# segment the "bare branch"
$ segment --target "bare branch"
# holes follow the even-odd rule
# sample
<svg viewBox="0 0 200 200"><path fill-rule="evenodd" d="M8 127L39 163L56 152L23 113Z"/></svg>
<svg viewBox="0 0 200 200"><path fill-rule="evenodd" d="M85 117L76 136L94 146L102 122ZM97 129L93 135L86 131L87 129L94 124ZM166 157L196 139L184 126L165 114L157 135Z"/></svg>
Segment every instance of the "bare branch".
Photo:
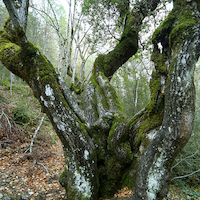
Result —
<svg viewBox="0 0 200 200"><path fill-rule="evenodd" d="M32 149L34 141L34 140L39 130L42 125L44 119L44 115L41 120L39 125L35 131L35 132L31 141L30 148L30 153L32 153Z"/></svg>
<svg viewBox="0 0 200 200"><path fill-rule="evenodd" d="M41 165L46 171L48 174L48 171L46 167L45 167L43 163L37 162L37 164Z"/></svg>
<svg viewBox="0 0 200 200"><path fill-rule="evenodd" d="M4 112L3 110L1 116L0 114L0 119L1 119L3 115L6 119L9 125L10 133L12 133L12 126L7 115L4 113ZM7 132L6 131L7 139L9 137Z"/></svg>
<svg viewBox="0 0 200 200"><path fill-rule="evenodd" d="M176 180L174 179L178 179L185 178L191 176L196 173L200 172L200 168L199 170L197 170L187 175L176 177L171 179L171 181Z"/></svg>
<svg viewBox="0 0 200 200"><path fill-rule="evenodd" d="M173 169L174 168L182 162L189 158L193 157L199 152L198 149L195 153L189 156L188 156L181 160L177 163L176 162L176 166L175 164L171 169Z"/></svg>
<svg viewBox="0 0 200 200"><path fill-rule="evenodd" d="M59 30L59 26L54 23L54 21L50 15L43 10L41 10L32 5L29 7L32 7L34 9L45 19L45 18L41 13L45 14L50 20L51 22L50 24L47 20L46 22L55 30L56 30L57 34L61 36L60 37L64 40L63 41L65 40L63 36ZM63 43L62 44L63 46Z"/></svg>

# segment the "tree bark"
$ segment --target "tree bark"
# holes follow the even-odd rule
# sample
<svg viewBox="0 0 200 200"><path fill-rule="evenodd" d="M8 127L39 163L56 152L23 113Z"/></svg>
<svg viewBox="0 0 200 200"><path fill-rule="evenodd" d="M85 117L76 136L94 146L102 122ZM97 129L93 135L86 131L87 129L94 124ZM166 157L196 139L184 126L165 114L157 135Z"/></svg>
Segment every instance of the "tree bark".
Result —
<svg viewBox="0 0 200 200"><path fill-rule="evenodd" d="M69 199L97 199L98 195L98 178L96 158L96 151L93 142L87 133L81 121L78 116L78 110L79 112L78 104L70 102L69 103L65 100L63 88L67 87L62 81L61 77L57 75L53 67L41 52L34 46L28 42L25 43L21 46L12 41L16 41L16 33L10 20L6 23L5 30L0 34L3 36L0 41L1 47L0 55L2 62L7 68L26 81L32 89L36 97L40 102L43 108L43 110L47 115L51 121L56 131L62 142L66 160L66 166L65 173L67 176L68 185L65 185ZM71 91L68 89L68 101L72 96ZM74 106L74 112L70 106ZM25 35L21 36L25 38Z"/></svg>
<svg viewBox="0 0 200 200"><path fill-rule="evenodd" d="M161 127L155 134L151 142L148 146L144 154L141 158L137 174L136 185L135 184L136 191L133 199L161 200L168 192L171 174L170 171L171 166L176 156L185 145L191 136L194 118L195 100L195 90L193 80L195 65L199 57L199 52L200 44L199 40L200 34L199 24L200 16L198 3L194 1L178 1L174 1L174 8L165 21L156 31L154 35L154 53L153 58L161 77L167 69L168 77L166 80L165 102L165 109L163 121ZM159 53L157 45L160 41L164 49L163 54ZM162 92L165 89L160 83L160 88ZM163 60L165 62L158 63Z"/></svg>
<svg viewBox="0 0 200 200"><path fill-rule="evenodd" d="M0 59L5 66L16 75L22 78L29 84L51 122L63 145L66 167L60 179L61 184L65 187L68 199L97 199L101 196L110 196L124 184L136 188L135 195L130 199L161 199L167 194L170 181L170 168L173 160L189 139L193 125L194 113L194 100L195 94L193 80L194 67L199 55L199 29L199 7L199 2L195 1L178 0L174 1L174 9L162 25L155 32L153 37L154 51L151 58L155 63L156 71L152 73L152 78L150 83L151 95L151 100L147 107L137 114L129 122L123 115L121 105L114 89L109 81L114 72L138 50L138 32L144 18L158 5L159 1L155 0L138 2L134 11L128 17L126 25L120 41L112 51L106 55L99 55L94 64L91 78L85 87L80 106L62 78L56 73L54 68L44 55L33 45L27 41L23 26L24 21L16 20L20 18L15 10L16 5L12 1L8 1L11 7L11 19L6 22L4 29L0 33ZM157 46L160 41L164 50L160 53ZM137 177L135 182L136 172Z"/></svg>
<svg viewBox="0 0 200 200"><path fill-rule="evenodd" d="M24 30L24 31L26 30L27 22L28 12L29 0L17 1L13 3L13 1L11 0L4 0L4 4L5 4L11 18L15 27L18 28L21 26Z"/></svg>

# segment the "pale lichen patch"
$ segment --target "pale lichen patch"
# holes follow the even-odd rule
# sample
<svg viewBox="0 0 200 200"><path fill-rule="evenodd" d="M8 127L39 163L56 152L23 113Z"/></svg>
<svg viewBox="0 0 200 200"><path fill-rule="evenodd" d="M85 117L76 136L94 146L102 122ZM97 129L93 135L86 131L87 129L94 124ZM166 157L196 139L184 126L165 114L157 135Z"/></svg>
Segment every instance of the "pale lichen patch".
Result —
<svg viewBox="0 0 200 200"><path fill-rule="evenodd" d="M90 180L85 179L85 177L79 173L78 172L76 169L74 173L75 179L75 184L74 188L75 187L82 193L84 197L89 197L90 199L91 195L91 185L89 181Z"/></svg>
<svg viewBox="0 0 200 200"><path fill-rule="evenodd" d="M90 175L87 173L86 172L85 166L83 167L80 166L78 170L77 167L75 160L73 155L71 158L66 158L68 163L69 163L67 167L66 165L66 169L70 171L73 176L73 184L70 186L72 187L74 191L78 191L78 193L80 193L83 199L90 199L92 195L92 188L91 183L89 179L89 178L86 177ZM88 175L85 175L86 174Z"/></svg>
<svg viewBox="0 0 200 200"><path fill-rule="evenodd" d="M147 187L148 185L147 194L147 199L150 200L156 200L157 198L157 192L160 190L161 186L161 180L163 179L163 175L164 175L166 170L164 166L164 163L166 159L166 153L164 149L158 148L158 153L155 155L153 163L148 173L147 180Z"/></svg>
<svg viewBox="0 0 200 200"><path fill-rule="evenodd" d="M53 89L51 88L49 84L45 85L45 92L46 96L53 96Z"/></svg>
<svg viewBox="0 0 200 200"><path fill-rule="evenodd" d="M143 154L145 150L144 146L140 145L139 150L140 153Z"/></svg>
<svg viewBox="0 0 200 200"><path fill-rule="evenodd" d="M85 160L88 160L89 156L89 151L87 150L84 151L84 156Z"/></svg>
<svg viewBox="0 0 200 200"><path fill-rule="evenodd" d="M63 131L64 133L65 129L65 126L62 124L57 124L57 127L58 129Z"/></svg>
<svg viewBox="0 0 200 200"><path fill-rule="evenodd" d="M44 99L41 95L40 97L41 101L45 102L44 103L44 106L47 107L48 107L48 102L44 100Z"/></svg>
<svg viewBox="0 0 200 200"><path fill-rule="evenodd" d="M179 77L177 77L178 82L181 83L181 78Z"/></svg>
<svg viewBox="0 0 200 200"><path fill-rule="evenodd" d="M154 129L150 131L146 136L149 140L153 140L154 137L158 131L158 129Z"/></svg>
<svg viewBox="0 0 200 200"><path fill-rule="evenodd" d="M183 57L181 61L181 62L184 66L186 63L186 59Z"/></svg>

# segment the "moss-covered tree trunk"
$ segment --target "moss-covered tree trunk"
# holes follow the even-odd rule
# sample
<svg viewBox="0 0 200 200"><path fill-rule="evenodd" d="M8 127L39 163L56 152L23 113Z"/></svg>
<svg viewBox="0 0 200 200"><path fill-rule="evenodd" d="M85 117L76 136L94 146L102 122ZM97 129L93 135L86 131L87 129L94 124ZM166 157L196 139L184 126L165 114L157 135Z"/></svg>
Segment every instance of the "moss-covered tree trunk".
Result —
<svg viewBox="0 0 200 200"><path fill-rule="evenodd" d="M138 51L138 32L145 16L157 7L159 0L148 0L139 2L134 10L129 14L125 28L120 41L114 49L106 55L99 55L94 64L92 75L82 94L82 102L78 104L75 97L62 78L56 73L54 68L44 55L33 45L28 41L24 31L28 12L19 12L19 9L28 9L28 0L21 0L22 4L15 4L11 1L4 1L8 9L12 21L8 20L0 34L0 58L3 64L11 71L26 81L32 89L35 96L40 102L44 111L51 121L63 145L66 163L64 171L60 178L60 182L65 188L69 200L80 199L97 199L101 196L110 196L123 185L136 188L135 195L130 199L161 199L167 194L170 181L170 167L177 154L187 142L191 134L194 116L194 94L193 75L195 64L198 58L199 46L199 2L195 1L178 0L174 1L174 8L165 21L155 32L153 37L154 49L152 56L156 69L152 74L150 85L151 91L151 102L140 112L129 121L123 115L120 103L114 89L109 82L110 78L117 69L133 55ZM157 44L161 42L163 49L162 54L158 49Z"/></svg>
<svg viewBox="0 0 200 200"><path fill-rule="evenodd" d="M150 109L151 113L147 114L155 113L159 114L161 109L160 103L164 105L164 111L161 125L160 127L147 132L144 137L144 130L142 133L141 145L145 146L144 140L148 137L152 139L141 157L137 173L135 188L136 189L135 194L131 199L145 199L150 200L155 199L162 200L164 196L168 193L171 175L170 170L173 161L182 148L183 148L191 136L193 127L195 104L195 90L193 80L195 65L199 57L200 40L200 28L199 24L200 20L200 5L199 1L176 0L174 3L174 8L164 22L155 32L153 36L154 51L152 55L152 59L155 63L156 71L152 73L151 88L151 94L155 104ZM158 49L157 43L161 42L163 49L162 54Z"/></svg>

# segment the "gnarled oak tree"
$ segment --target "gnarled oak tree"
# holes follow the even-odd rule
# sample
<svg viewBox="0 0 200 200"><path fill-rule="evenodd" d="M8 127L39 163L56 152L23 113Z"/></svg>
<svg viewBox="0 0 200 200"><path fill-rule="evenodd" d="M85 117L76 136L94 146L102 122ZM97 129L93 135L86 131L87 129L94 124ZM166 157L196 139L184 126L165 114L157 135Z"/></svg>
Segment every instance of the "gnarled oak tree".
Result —
<svg viewBox="0 0 200 200"><path fill-rule="evenodd" d="M127 19L121 39L113 50L105 55L99 55L95 61L91 77L81 95L82 101L78 103L72 92L67 86L61 76L57 74L50 62L36 47L27 40L25 32L27 21L29 0L3 0L11 17L5 24L4 28L0 33L0 58L3 64L12 72L26 81L33 91L35 96L39 101L50 120L63 145L66 162L66 166L60 180L61 184L66 188L66 192L69 200L80 199L97 199L101 196L109 196L124 184L135 188L135 194L129 199L144 200L162 199L168 192L170 181L170 168L174 159L187 142L190 137L193 128L195 92L193 81L193 76L195 65L199 56L200 48L200 0L173 0L174 6L166 19L154 33L152 38L154 49L152 56L156 69L152 74L150 85L151 93L151 101L143 110L133 117L130 121L123 116L120 103L114 89L109 82L112 75L119 68L132 56L138 51L138 33L145 17L151 13L159 4L160 0L151 0L137 1L134 8L127 15ZM159 52L158 43L162 43L163 51ZM137 152L138 158L133 157Z"/></svg>

